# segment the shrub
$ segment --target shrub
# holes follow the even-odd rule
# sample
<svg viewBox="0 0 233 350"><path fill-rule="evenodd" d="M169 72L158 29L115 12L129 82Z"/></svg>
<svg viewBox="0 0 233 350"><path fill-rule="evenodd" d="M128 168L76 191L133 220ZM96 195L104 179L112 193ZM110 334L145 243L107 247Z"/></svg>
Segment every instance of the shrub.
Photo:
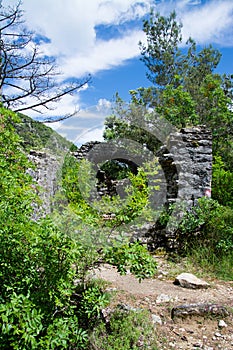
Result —
<svg viewBox="0 0 233 350"><path fill-rule="evenodd" d="M233 209L233 172L224 169L224 164L220 157L215 157L215 160L213 166L212 187L212 195L213 199L215 199L221 204L225 206L229 206Z"/></svg>
<svg viewBox="0 0 233 350"><path fill-rule="evenodd" d="M177 233L177 238L179 249L179 255L187 255L196 260L199 264L223 278L233 278L233 211L231 208L220 205L217 201L212 199L203 198L199 200L198 205L191 210L186 214L182 223L181 224Z"/></svg>
<svg viewBox="0 0 233 350"><path fill-rule="evenodd" d="M35 192L36 186L27 172L28 168L32 166L28 161L25 153L21 148L21 140L15 131L14 125L18 123L18 117L13 113L7 110L1 109L0 114L0 218L1 225L0 232L0 341L2 350L71 349L87 349L88 334L100 319L100 309L104 307L108 301L108 297L99 285L88 280L88 275L90 268L110 258L110 254L92 241L85 240L86 232L80 223L86 214L85 210L77 221L73 221L73 217L66 218L58 213L55 218L44 218L37 222L32 221L33 204L37 199ZM140 270L143 266L143 261L147 264L146 252L135 248L139 254L137 258L140 263L137 268L136 273L140 278ZM125 257L125 265L135 260L134 255ZM89 231L93 234L93 229L96 224L90 220ZM122 258L116 265L125 266ZM74 214L69 207L65 213L69 212ZM59 225L63 220L67 226ZM83 230L82 235L78 235L79 230ZM60 196L61 204L65 204Z"/></svg>
<svg viewBox="0 0 233 350"><path fill-rule="evenodd" d="M91 350L135 350L139 349L146 350L154 350L158 349L156 343L155 331L151 321L149 317L149 313L145 311L140 311L136 312L134 311L124 312L120 310L115 310L111 317L108 325L102 322L92 333L90 337L90 346L89 344Z"/></svg>
<svg viewBox="0 0 233 350"><path fill-rule="evenodd" d="M126 274L128 268L140 281L145 278L151 277L155 274L156 264L155 259L150 255L145 247L136 242L137 243L125 245L116 245L108 249L108 250L105 256L105 260L111 264L117 266L119 273Z"/></svg>

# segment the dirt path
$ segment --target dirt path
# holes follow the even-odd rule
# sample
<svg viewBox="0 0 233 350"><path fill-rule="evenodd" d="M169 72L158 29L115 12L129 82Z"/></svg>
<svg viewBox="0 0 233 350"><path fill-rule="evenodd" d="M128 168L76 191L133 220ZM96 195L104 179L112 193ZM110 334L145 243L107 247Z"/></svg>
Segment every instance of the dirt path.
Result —
<svg viewBox="0 0 233 350"><path fill-rule="evenodd" d="M116 296L115 303L124 303L133 307L148 309L152 315L156 315L160 317L162 324L155 324L159 342L159 349L163 350L172 349L198 349L213 350L217 349L228 350L233 350L233 318L232 314L224 319L226 327L219 327L219 318L214 318L194 317L187 319L176 319L174 322L171 318L171 310L173 307L185 304L202 303L216 303L233 310L233 282L225 282L217 280L204 279L211 284L210 288L203 290L190 290L173 284L174 279L168 271L168 267L166 263L163 259L159 258L158 263L158 272L153 279L144 280L140 284L135 277L130 274L124 276L120 276L115 268L105 265L95 272L96 276L110 282L110 289L119 291ZM188 271L179 271L182 272L190 272Z"/></svg>

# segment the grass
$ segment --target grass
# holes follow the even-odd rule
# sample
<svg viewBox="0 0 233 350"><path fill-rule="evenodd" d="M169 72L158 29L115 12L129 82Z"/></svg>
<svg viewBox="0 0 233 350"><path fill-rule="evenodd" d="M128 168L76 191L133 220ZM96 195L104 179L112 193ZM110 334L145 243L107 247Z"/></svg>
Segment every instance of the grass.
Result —
<svg viewBox="0 0 233 350"><path fill-rule="evenodd" d="M193 274L200 278L204 278L219 279L226 281L233 281L233 253L226 253L218 256L208 247L199 245L194 248L190 249L186 256L184 257L178 255L167 256L169 255L159 255L165 262L165 267L160 268L168 273L163 278L173 279L179 274L183 272L188 272ZM157 257L157 251L156 254Z"/></svg>
<svg viewBox="0 0 233 350"><path fill-rule="evenodd" d="M233 280L233 253L229 252L218 256L209 248L204 246L200 247L192 250L187 257L188 263L199 267L204 275L208 275L207 274L220 279L227 281Z"/></svg>

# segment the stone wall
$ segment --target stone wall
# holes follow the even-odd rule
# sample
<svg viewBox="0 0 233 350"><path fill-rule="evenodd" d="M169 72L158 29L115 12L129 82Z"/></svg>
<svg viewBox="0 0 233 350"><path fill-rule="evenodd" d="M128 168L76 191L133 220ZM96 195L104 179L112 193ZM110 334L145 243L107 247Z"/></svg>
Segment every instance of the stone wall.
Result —
<svg viewBox="0 0 233 350"><path fill-rule="evenodd" d="M158 151L159 161L165 174L167 185L167 191L168 201L175 199L177 195L181 198L190 201L190 205L199 198L209 194L211 191L212 163L212 133L203 126L202 127L184 128L178 132L170 135L167 146L166 144Z"/></svg>
<svg viewBox="0 0 233 350"><path fill-rule="evenodd" d="M48 150L41 151L35 150L31 150L28 157L31 162L35 165L35 169L29 169L28 171L29 173L39 186L38 189L38 193L41 200L39 204L34 204L34 210L33 219L36 220L47 215L51 213L52 209L52 199L56 192L58 188L58 183L59 171L62 165L62 157L55 156L50 154Z"/></svg>
<svg viewBox="0 0 233 350"><path fill-rule="evenodd" d="M198 127L184 128L177 132L171 134L166 144L161 147L157 154L164 175L165 183L160 186L166 189L166 198L165 207L172 203L183 202L187 210L195 205L198 199L204 196L211 196L212 160L212 136L210 131L204 126ZM169 250L175 250L176 235L175 231L156 223L150 224L146 223L141 228L133 228L132 240L140 240L143 244L147 244L149 249L153 250L159 247L163 247ZM81 147L78 151L74 153L77 159L88 158L93 147L98 150L98 142L89 142ZM108 194L115 193L114 189L110 189L105 186L105 188L100 188L100 192L106 193L106 187L109 192ZM95 150L95 161L105 157L98 155ZM136 162L136 158L133 160Z"/></svg>
<svg viewBox="0 0 233 350"><path fill-rule="evenodd" d="M157 154L164 175L165 181L164 188L166 188L166 204L175 203L179 200L184 200L188 207L192 207L196 202L198 198L205 196L210 196L211 190L212 156L212 139L210 131L203 126L192 128L185 128L170 135L167 143L160 148ZM51 199L57 191L58 185L57 181L58 173L62 166L62 159L51 155L47 152L31 151L29 157L36 165L36 169L29 172L41 187L40 196L42 200L41 206L36 206L35 211L35 219L51 212ZM145 224L143 228L135 229L134 239L138 239L147 244L152 250L160 247L173 248L175 239L174 233L156 224L151 225ZM72 154L78 159L87 158L92 148L99 144L99 142L89 142ZM137 164L137 157L135 158L126 160L140 166L142 164ZM104 159L104 155L102 154L96 156L96 151L94 157L98 160ZM103 192L106 195L106 186Z"/></svg>
<svg viewBox="0 0 233 350"><path fill-rule="evenodd" d="M157 153L158 158L166 180L167 196L167 202L174 202L178 197L190 202L190 205L193 205L197 199L210 194L211 190L212 160L212 136L210 131L203 126L200 127L184 128L178 132L171 134L167 142L167 144L162 146ZM86 158L92 160L89 156L94 146L95 148L95 162L105 158L101 153L98 157L98 148L95 147L99 142L90 142L85 144L77 151L72 154L78 159ZM133 162L137 163L137 159L135 156L134 159L125 159L125 162ZM119 158L116 151L116 159L120 159ZM136 164L139 166L142 164Z"/></svg>

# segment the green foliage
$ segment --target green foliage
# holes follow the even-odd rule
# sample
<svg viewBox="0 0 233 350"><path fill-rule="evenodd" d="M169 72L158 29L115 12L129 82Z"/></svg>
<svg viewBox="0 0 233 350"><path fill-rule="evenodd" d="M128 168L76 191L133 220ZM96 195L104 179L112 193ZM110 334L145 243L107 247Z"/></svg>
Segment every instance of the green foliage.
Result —
<svg viewBox="0 0 233 350"><path fill-rule="evenodd" d="M188 125L193 125L197 124L198 118L195 111L195 103L192 98L190 94L184 90L183 86L179 86L175 88L171 85L169 85L161 92L160 97L159 104L156 108L156 110L159 114L165 118L178 128L184 127Z"/></svg>
<svg viewBox="0 0 233 350"><path fill-rule="evenodd" d="M14 350L23 349L33 350L36 349L69 349L72 345L74 349L85 349L87 341L87 332L81 329L77 317L74 315L68 315L63 314L62 317L53 317L50 315L44 315L41 311L39 307L31 302L30 298L23 295L19 295L13 294L11 299L8 303L0 305L0 317L1 333L0 337L1 343L1 349L16 349ZM46 318L49 320L46 323Z"/></svg>
<svg viewBox="0 0 233 350"><path fill-rule="evenodd" d="M221 158L222 157L215 157L213 166L212 183L212 195L213 199L215 199L221 204L233 208L233 173L228 170L225 170L225 166Z"/></svg>
<svg viewBox="0 0 233 350"><path fill-rule="evenodd" d="M188 43L192 44L187 51L187 55L184 59L183 73L181 75L181 82L184 87L185 91L189 92L195 102L196 108L196 113L201 117L208 113L208 104L203 103L203 98L202 94L200 90L207 77L217 77L222 80L219 75L213 73L215 69L219 63L221 58L221 54L218 50L213 48L212 45L205 47L198 52L196 48L196 44L193 39L189 39Z"/></svg>
<svg viewBox="0 0 233 350"><path fill-rule="evenodd" d="M93 218L93 209L87 205L80 210L78 217L72 207L77 202L86 202L81 196L77 184L77 171L89 174L89 165L85 163L81 171L72 157L66 159L66 166L63 170L63 178L66 196L61 192L57 200L59 205L52 218L47 217L36 222L31 219L33 212L33 206L37 198L35 194L36 187L27 171L32 166L22 148L22 140L15 131L15 125L20 122L19 117L7 110L1 109L0 124L0 217L1 223L0 240L0 341L2 350L20 349L24 350L49 349L87 349L88 334L100 321L100 310L107 305L109 298L98 283L88 280L88 274L91 268L111 258L110 250L100 244L105 240L110 228L100 226L100 221L97 215ZM121 266L137 263L132 270L140 279L149 275L150 261L144 250L138 247L134 252L131 246L131 256L125 255L125 263L123 258L114 264ZM88 240L96 232L106 236L96 244L96 240ZM82 194L89 193L88 183ZM89 220L84 220L85 216L89 216ZM145 271L143 272L143 263L145 263ZM74 191L75 195L70 194Z"/></svg>
<svg viewBox="0 0 233 350"><path fill-rule="evenodd" d="M147 77L153 84L163 88L168 85L176 86L183 85L186 91L190 92L196 103L198 97L195 92L196 87L200 86L205 77L213 72L220 60L221 55L218 50L213 49L211 45L197 52L196 47L196 43L190 37L186 43L186 53L183 53L179 47L182 40L182 24L176 20L176 13L173 11L170 15L166 17L152 11L150 15L149 19L144 20L143 29L146 35L147 40L146 44L140 43L139 45L142 57L141 59L145 64L148 69ZM179 75L179 80L176 79Z"/></svg>
<svg viewBox="0 0 233 350"><path fill-rule="evenodd" d="M153 276L155 272L156 267L156 263L154 258L149 254L147 248L136 242L136 243L132 244L122 245L117 245L110 248L107 252L105 256L105 261L113 265L117 266L119 273L126 274L128 268L141 282L142 279Z"/></svg>
<svg viewBox="0 0 233 350"><path fill-rule="evenodd" d="M49 325L47 329L47 333L45 337L41 339L38 345L38 349L49 349L54 350L61 349L59 350L68 349L87 349L88 335L87 331L82 329L79 324L78 319L75 315L73 317L67 316L69 317L64 316L60 318L55 319L54 322Z"/></svg>
<svg viewBox="0 0 233 350"><path fill-rule="evenodd" d="M129 174L131 169L130 168L126 163L121 162L117 160L112 160L104 163L100 168L100 170L104 171L107 178L109 178L113 180L120 180L128 177Z"/></svg>
<svg viewBox="0 0 233 350"><path fill-rule="evenodd" d="M14 125L18 134L21 138L21 143L23 148L27 151L31 149L41 149L45 148L54 154L58 154L59 155L61 151L66 151L73 147L71 142L67 140L57 133L51 128L43 124L42 122L36 121L27 116L23 114L19 113L18 116L19 117L17 121Z"/></svg>
<svg viewBox="0 0 233 350"><path fill-rule="evenodd" d="M127 313L116 309L111 316L109 324L106 326L103 322L95 329L91 335L90 340L90 350L135 350L139 349L146 350L154 350L158 349L156 343L156 339L154 327L150 319L149 313L145 311L140 311L136 312L132 311L128 312Z"/></svg>
<svg viewBox="0 0 233 350"><path fill-rule="evenodd" d="M73 156L67 156L64 163L62 173L62 185L64 190L64 194L70 206L77 216L81 219L83 223L87 223L93 227L117 227L130 222L141 215L152 215L149 205L151 191L156 191L159 187L159 183L152 179L158 172L158 165L156 159L146 163L141 168L139 167L136 174L130 173L127 168L128 179L130 184L125 188L125 196L123 199L118 195L111 197L106 195L95 200L97 180L92 168L91 163L85 160L77 161ZM112 220L104 220L104 214L113 214ZM62 201L59 197L57 201L57 206L62 205ZM147 185L149 177L151 180L150 186ZM121 176L125 172L120 169Z"/></svg>
<svg viewBox="0 0 233 350"><path fill-rule="evenodd" d="M68 201L75 202L76 202L80 201L82 197L78 186L78 177L77 177L79 169L79 164L77 160L74 156L67 154L64 160L64 162L62 168L62 187L65 192L65 196L67 197Z"/></svg>
<svg viewBox="0 0 233 350"><path fill-rule="evenodd" d="M72 296L75 292L74 280L80 277L81 271L75 266L82 258L83 253L76 242L68 236L61 233L47 220L38 224L17 222L17 215L13 227L2 227L0 236L1 242L1 272L0 276L1 288L1 315L0 324L2 329L6 329L2 334L2 343L7 345L2 349L63 349L75 344L85 344L86 334L82 329L76 315L75 308L71 301ZM81 333L85 336L82 340Z"/></svg>
<svg viewBox="0 0 233 350"><path fill-rule="evenodd" d="M101 312L102 309L108 305L109 301L109 296L106 292L105 294L98 285L92 284L89 288L84 290L82 293L82 298L80 303L79 306L78 314L81 321L84 326L89 328L89 329L95 325L97 320L100 316Z"/></svg>
<svg viewBox="0 0 233 350"><path fill-rule="evenodd" d="M178 254L188 255L192 259L196 261L202 266L223 278L233 279L233 211L231 208L222 206L216 201L212 199L203 198L199 200L198 205L186 214L177 232L177 243L180 249ZM223 266L229 266L226 271Z"/></svg>
<svg viewBox="0 0 233 350"><path fill-rule="evenodd" d="M13 293L11 298L8 302L0 304L0 318L1 332L0 336L1 346L2 349L11 349L21 349L25 348L26 343L28 348L33 349L39 348L37 346L37 335L41 332L43 327L42 322L43 317L39 310L33 304L26 296Z"/></svg>
<svg viewBox="0 0 233 350"><path fill-rule="evenodd" d="M199 108L202 109L202 113L199 114L199 124L203 124L207 125L212 132L213 136L213 153L216 157L216 155L221 156L225 163L229 163L229 159L233 156L228 152L232 152L232 145L233 123L232 101L227 95L223 89L221 85L222 81L219 76L208 75L204 80L201 86L200 91L201 100L199 103Z"/></svg>
<svg viewBox="0 0 233 350"><path fill-rule="evenodd" d="M177 22L175 12L172 12L169 17L160 16L159 13L155 14L151 12L149 20L145 20L143 24L143 30L146 34L147 38L147 44L139 44L141 51L142 59L149 71L147 74L148 79L155 84L162 86L168 85L172 83L175 75L178 75L180 71L178 63L177 63L180 58L181 53L178 47L182 40L181 31L182 25Z"/></svg>
<svg viewBox="0 0 233 350"><path fill-rule="evenodd" d="M146 108L147 106L136 101L136 99L141 97L134 96L134 91L131 91L132 103L128 104L124 103L117 93L116 97L116 101L114 109L114 114L106 118L105 123L104 138L109 141L113 140L124 139L134 140L142 145L146 145L149 150L154 151L158 149L161 145L160 141L146 129L139 126L145 121L149 122L155 125L158 123L157 117L158 115L154 113L150 113Z"/></svg>
<svg viewBox="0 0 233 350"><path fill-rule="evenodd" d="M112 204L110 204L108 198L103 198L103 202L105 202L106 209L113 205L115 217L112 221L113 226L117 226L129 223L140 215L146 207L148 203L149 189L147 183L146 175L142 168L138 168L138 174L134 174L130 173L128 177L130 181L130 185L126 189L126 198L122 200L118 195L113 199L111 199Z"/></svg>
<svg viewBox="0 0 233 350"><path fill-rule="evenodd" d="M1 109L0 132L0 189L1 193L0 212L1 227L0 232L0 303L0 336L2 349L64 349L64 337L66 337L67 346L77 343L85 343L85 338L80 342L80 335L72 336L74 328L78 329L74 308L70 302L71 296L74 292L74 277L78 278L79 271L73 267L81 258L82 254L77 242L59 231L52 222L46 219L36 223L30 219L33 211L32 203L36 200L35 191L35 185L26 170L32 166L28 161L26 156L21 149L21 138L15 133L14 125L19 122L19 118L9 111ZM65 325L71 330L64 336ZM47 339L53 327L53 339L50 334L51 342ZM56 327L58 337L54 336ZM56 347L51 344L56 342Z"/></svg>
<svg viewBox="0 0 233 350"><path fill-rule="evenodd" d="M7 223L12 221L13 222L17 214L21 217L31 212L31 202L35 197L31 178L26 172L27 169L32 166L28 161L26 155L20 151L19 147L21 140L18 135L14 132L14 128L13 124L18 122L19 120L17 116L9 111L0 108L0 193L1 199L0 208L1 222Z"/></svg>

